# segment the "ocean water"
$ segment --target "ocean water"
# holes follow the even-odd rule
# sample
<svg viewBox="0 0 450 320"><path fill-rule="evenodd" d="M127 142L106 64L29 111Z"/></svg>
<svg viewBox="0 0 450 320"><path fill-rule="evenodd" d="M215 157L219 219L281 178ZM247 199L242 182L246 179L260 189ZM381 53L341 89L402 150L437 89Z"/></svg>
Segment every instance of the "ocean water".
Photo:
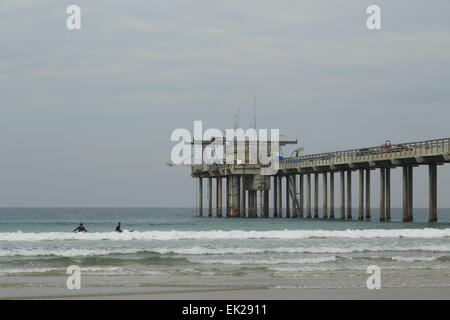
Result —
<svg viewBox="0 0 450 320"><path fill-rule="evenodd" d="M391 222L379 222L377 209L372 209L372 221L357 221L357 211L353 213L353 220L296 219L262 218L253 219L196 217L196 210L192 208L0 208L0 291L5 291L10 286L23 286L39 279L66 277L66 268L71 265L80 265L87 286L90 279L104 279L102 285L118 286L129 281L128 285L200 286L250 288L365 288L368 266L375 265L381 267L383 287L445 287L450 289L450 209L438 209L438 223L427 223L427 209L414 209L414 223L401 223L401 209L393 209ZM84 223L89 233L71 233L80 222ZM122 229L136 231L119 233L112 232L118 222L122 222ZM65 281L60 281L56 285L65 286ZM22 280L8 281L13 278Z"/></svg>

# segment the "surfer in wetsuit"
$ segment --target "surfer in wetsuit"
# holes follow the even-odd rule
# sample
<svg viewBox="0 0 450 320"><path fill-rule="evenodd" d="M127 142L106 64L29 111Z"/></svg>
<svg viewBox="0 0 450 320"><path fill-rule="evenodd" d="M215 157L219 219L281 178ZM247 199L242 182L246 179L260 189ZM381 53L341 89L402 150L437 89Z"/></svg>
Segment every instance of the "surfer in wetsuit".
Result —
<svg viewBox="0 0 450 320"><path fill-rule="evenodd" d="M83 223L80 223L80 227L79 225L75 230L74 228L73 232L86 232L88 231L84 228Z"/></svg>
<svg viewBox="0 0 450 320"><path fill-rule="evenodd" d="M122 232L121 228L121 224L120 221L116 227L115 232L117 232L121 233Z"/></svg>

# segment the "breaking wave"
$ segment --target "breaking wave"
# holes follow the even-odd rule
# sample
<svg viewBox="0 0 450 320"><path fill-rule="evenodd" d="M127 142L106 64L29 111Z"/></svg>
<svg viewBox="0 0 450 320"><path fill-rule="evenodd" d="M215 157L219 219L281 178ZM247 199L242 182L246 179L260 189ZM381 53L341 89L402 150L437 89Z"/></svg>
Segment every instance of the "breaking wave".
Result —
<svg viewBox="0 0 450 320"><path fill-rule="evenodd" d="M94 233L71 233L59 232L25 233L20 231L7 233L0 233L0 241L10 242L25 241L64 241L73 240L86 241L109 240L117 241L150 240L182 240L186 239L201 240L228 239L287 239L328 238L428 238L441 238L450 237L450 228L441 229L431 228L425 228L423 229L359 229L353 230L349 229L345 230L279 230L257 231L234 230L228 231L219 230L203 231L162 231L124 232L119 234L114 232Z"/></svg>

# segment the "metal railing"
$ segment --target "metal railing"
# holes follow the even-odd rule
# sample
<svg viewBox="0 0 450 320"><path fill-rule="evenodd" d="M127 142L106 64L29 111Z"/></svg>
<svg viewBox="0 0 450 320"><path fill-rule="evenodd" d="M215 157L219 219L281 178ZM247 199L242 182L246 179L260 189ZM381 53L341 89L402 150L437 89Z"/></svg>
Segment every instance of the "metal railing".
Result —
<svg viewBox="0 0 450 320"><path fill-rule="evenodd" d="M438 139L416 142L403 143L391 145L386 144L379 146L369 147L333 152L322 153L292 157L280 158L280 169L288 168L305 167L367 161L374 161L386 159L399 159L412 156L416 157L439 154L450 153L450 137L443 139ZM261 168L261 164L212 164L208 165L192 165L192 173L209 171L211 172L228 169L257 168Z"/></svg>
<svg viewBox="0 0 450 320"><path fill-rule="evenodd" d="M411 156L423 156L441 153L448 153L450 148L450 138L446 138L444 139L439 139L417 142L402 143L393 145L387 144L379 146L341 151L315 154L293 157L289 157L280 159L280 166L284 168L338 163L355 162L367 160L377 160L401 158Z"/></svg>

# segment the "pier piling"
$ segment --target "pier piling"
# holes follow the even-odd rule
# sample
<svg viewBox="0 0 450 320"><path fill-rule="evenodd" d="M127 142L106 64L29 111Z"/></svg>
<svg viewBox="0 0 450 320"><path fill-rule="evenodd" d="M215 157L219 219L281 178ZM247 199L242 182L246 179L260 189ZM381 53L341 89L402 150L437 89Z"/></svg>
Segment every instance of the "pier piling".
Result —
<svg viewBox="0 0 450 320"><path fill-rule="evenodd" d="M325 171L323 174L323 218L326 219L328 218L328 214L327 210L328 208L328 202L327 204L328 199L327 192L328 188L327 179L327 174Z"/></svg>
<svg viewBox="0 0 450 320"><path fill-rule="evenodd" d="M278 217L281 218L282 218L283 214L282 201L282 178L281 176L277 176L278 192Z"/></svg>
<svg viewBox="0 0 450 320"><path fill-rule="evenodd" d="M290 183L291 191L292 209L292 216L293 218L297 218L298 217L297 198L296 176L295 174L294 174L290 176L291 185Z"/></svg>
<svg viewBox="0 0 450 320"><path fill-rule="evenodd" d="M212 217L212 178L208 178L208 217Z"/></svg>
<svg viewBox="0 0 450 320"><path fill-rule="evenodd" d="M361 169L359 171L359 207L358 218L359 220L363 220L364 218L364 176L364 171L365 170Z"/></svg>
<svg viewBox="0 0 450 320"><path fill-rule="evenodd" d="M311 217L311 176L308 172L307 176L307 180L306 195L307 206L306 209L306 218L310 219Z"/></svg>
<svg viewBox="0 0 450 320"><path fill-rule="evenodd" d="M286 175L285 180L286 184L286 213L285 217L288 218L292 217L291 216L290 211L290 188L289 175Z"/></svg>
<svg viewBox="0 0 450 320"><path fill-rule="evenodd" d="M315 173L314 176L314 218L319 218L319 179L318 173Z"/></svg>
<svg viewBox="0 0 450 320"><path fill-rule="evenodd" d="M391 217L391 181L390 168L386 168L386 173L385 171L386 179L386 203L386 210L385 208L386 221L390 221Z"/></svg>
<svg viewBox="0 0 450 320"><path fill-rule="evenodd" d="M304 216L304 189L303 174L300 174L299 177L299 187L300 205L300 217L303 218Z"/></svg>
<svg viewBox="0 0 450 320"><path fill-rule="evenodd" d="M371 218L371 212L370 205L371 196L370 191L371 193L370 182L371 171L370 169L366 169L366 203L365 218L366 220L370 220Z"/></svg>
<svg viewBox="0 0 450 320"><path fill-rule="evenodd" d="M334 172L331 172L330 175L330 219L334 219L335 215L334 217Z"/></svg>
<svg viewBox="0 0 450 320"><path fill-rule="evenodd" d="M381 221L385 221L385 170L384 168L380 168L380 216L379 220Z"/></svg>
<svg viewBox="0 0 450 320"><path fill-rule="evenodd" d="M353 171L349 170L347 172L347 219L352 219L352 172Z"/></svg>
<svg viewBox="0 0 450 320"><path fill-rule="evenodd" d="M344 171L340 171L340 217L341 219L345 219L345 179L344 175L345 175Z"/></svg>
<svg viewBox="0 0 450 320"><path fill-rule="evenodd" d="M220 177L219 176L216 180L216 205L217 203L216 211L217 209L216 216L218 217L222 217L222 178Z"/></svg>
<svg viewBox="0 0 450 320"><path fill-rule="evenodd" d="M201 178L199 178L199 182L198 199L198 216L200 216L200 218L203 214L203 179Z"/></svg>
<svg viewBox="0 0 450 320"><path fill-rule="evenodd" d="M277 176L273 176L273 215L275 218L278 217L278 206L277 199L278 201L277 188Z"/></svg>
<svg viewBox="0 0 450 320"><path fill-rule="evenodd" d="M429 222L436 222L437 220L437 167L435 164L431 164L430 166L429 164Z"/></svg>

